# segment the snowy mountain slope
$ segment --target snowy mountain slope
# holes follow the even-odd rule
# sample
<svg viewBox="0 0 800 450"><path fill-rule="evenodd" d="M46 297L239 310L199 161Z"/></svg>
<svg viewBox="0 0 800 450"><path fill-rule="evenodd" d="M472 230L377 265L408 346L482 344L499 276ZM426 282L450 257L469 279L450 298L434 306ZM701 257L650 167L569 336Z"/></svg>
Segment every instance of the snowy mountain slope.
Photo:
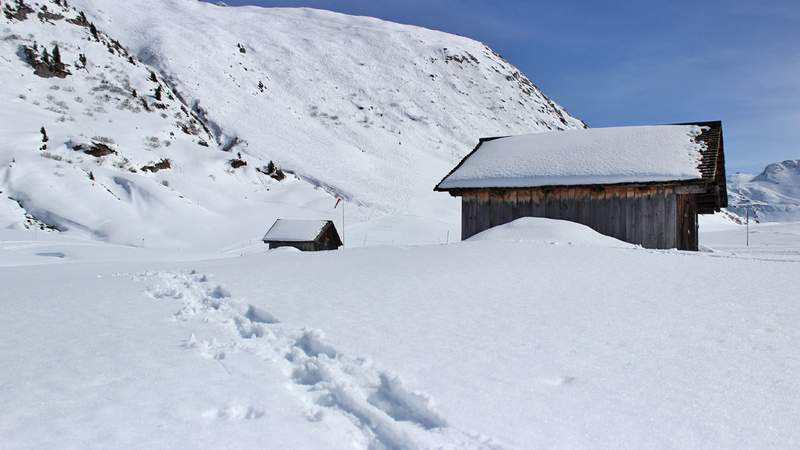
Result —
<svg viewBox="0 0 800 450"><path fill-rule="evenodd" d="M435 182L465 153L479 136L584 126L541 93L529 80L483 45L462 37L370 19L303 9L224 8L190 0L116 2L39 0L3 2L0 18L0 96L5 106L0 114L0 227L56 230L126 245L237 248L261 236L276 217L337 220L337 227L342 228L340 211L334 211L332 193L349 200L347 229L356 243L388 243L387 226L408 228L407 242L444 242L450 230L457 239L458 202L430 191ZM58 69L49 56L57 44L62 62ZM275 167L290 175L279 182Z"/></svg>
<svg viewBox="0 0 800 450"><path fill-rule="evenodd" d="M783 222L800 221L800 160L787 160L782 162L770 164L759 175L741 174L732 175L728 178L729 210L743 217L746 215L746 208L749 207L751 216L756 220L762 222Z"/></svg>
<svg viewBox="0 0 800 450"><path fill-rule="evenodd" d="M231 163L237 155L221 151L215 137L209 132L196 112L173 90L160 73L129 54L115 38L92 28L79 11L56 1L4 3L0 39L0 79L4 80L0 94L0 187L0 227L67 231L76 235L131 245L202 245L213 234L231 230L231 210L251 210L256 212L235 221L239 227L260 229L275 216L254 205L263 205L267 194L271 203L285 205L280 211L290 213L310 206L315 200L328 202L328 196L307 184L289 178L280 183L255 169L264 167L269 161L250 160L250 166L234 169ZM56 45L62 64L53 62Z"/></svg>
<svg viewBox="0 0 800 450"><path fill-rule="evenodd" d="M223 7L191 0L138 0L126 2L78 0L98 24L123 39L140 58L166 72L186 98L205 107L221 142L237 140L236 151L269 159L356 202L382 210L432 214L444 200L429 191L432 187L482 136L561 129L585 126L541 93L525 76L480 42L417 27L311 9L269 9L253 7Z"/></svg>

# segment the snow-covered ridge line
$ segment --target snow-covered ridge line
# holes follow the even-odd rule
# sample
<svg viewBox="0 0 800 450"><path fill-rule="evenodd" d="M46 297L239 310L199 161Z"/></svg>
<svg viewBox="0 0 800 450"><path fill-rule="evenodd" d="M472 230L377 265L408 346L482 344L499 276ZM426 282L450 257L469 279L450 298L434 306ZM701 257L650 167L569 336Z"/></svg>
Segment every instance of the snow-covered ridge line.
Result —
<svg viewBox="0 0 800 450"><path fill-rule="evenodd" d="M728 177L728 187L730 203L728 210L743 218L749 214L753 220L764 222L789 222L800 221L800 160L786 160L786 161L769 164L761 173L755 176L750 174L736 174Z"/></svg>

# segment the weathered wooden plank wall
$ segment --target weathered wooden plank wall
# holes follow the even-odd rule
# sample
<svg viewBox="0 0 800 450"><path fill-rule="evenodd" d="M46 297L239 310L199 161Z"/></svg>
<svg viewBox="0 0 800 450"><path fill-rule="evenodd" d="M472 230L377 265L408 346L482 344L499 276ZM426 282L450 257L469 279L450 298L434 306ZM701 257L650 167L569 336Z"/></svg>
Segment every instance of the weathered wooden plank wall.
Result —
<svg viewBox="0 0 800 450"><path fill-rule="evenodd" d="M678 221L677 228L678 238L678 248L686 250L698 250L699 246L698 227L698 210L695 195L683 194L677 196L677 215Z"/></svg>
<svg viewBox="0 0 800 450"><path fill-rule="evenodd" d="M302 251L314 251L319 250L314 242L297 242L277 241L273 241L269 243L269 248L271 249L283 247L293 247L298 249Z"/></svg>
<svg viewBox="0 0 800 450"><path fill-rule="evenodd" d="M523 217L543 217L568 220L584 224L604 234L649 248L670 248L697 249L696 225L697 221L692 195L678 195L672 187L649 186L639 187L536 189L488 190L465 191L462 196L462 240L484 230Z"/></svg>

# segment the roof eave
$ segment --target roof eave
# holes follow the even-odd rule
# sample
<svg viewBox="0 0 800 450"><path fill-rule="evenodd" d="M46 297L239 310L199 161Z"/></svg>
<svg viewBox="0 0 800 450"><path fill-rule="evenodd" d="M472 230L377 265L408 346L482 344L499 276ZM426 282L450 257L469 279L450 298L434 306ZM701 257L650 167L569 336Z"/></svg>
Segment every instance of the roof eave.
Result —
<svg viewBox="0 0 800 450"><path fill-rule="evenodd" d="M464 164L466 160L470 158L482 145L485 141L486 142L507 137L510 137L508 135L504 136L485 137L479 138L477 145L466 155L462 159L451 171L446 174L434 188L433 190L439 192L444 192L448 190L445 188L440 188L441 184Z"/></svg>
<svg viewBox="0 0 800 450"><path fill-rule="evenodd" d="M483 191L487 190L494 191L517 190L522 189L550 190L561 189L588 188L625 187L650 187L660 185L683 186L704 186L714 184L707 180L700 178L694 179L672 180L659 181L637 182L602 183L582 184L560 185L550 185L532 186L528 185L506 186L468 187L456 187L442 188L438 185L434 190L441 192L447 192L452 194L468 191Z"/></svg>

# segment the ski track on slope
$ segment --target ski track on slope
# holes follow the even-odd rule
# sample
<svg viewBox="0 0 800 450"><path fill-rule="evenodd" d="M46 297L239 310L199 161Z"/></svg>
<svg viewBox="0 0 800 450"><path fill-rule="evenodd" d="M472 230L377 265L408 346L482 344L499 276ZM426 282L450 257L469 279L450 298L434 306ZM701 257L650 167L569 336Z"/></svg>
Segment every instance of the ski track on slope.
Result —
<svg viewBox="0 0 800 450"><path fill-rule="evenodd" d="M179 301L183 304L171 319L178 321L195 321L202 325L211 324L221 327L230 338L229 343L216 340L199 340L193 332L183 344L185 348L197 351L202 356L217 360L223 368L230 373L224 362L228 352L247 352L263 360L267 364L277 364L283 367L291 390L310 406L306 414L308 421L321 421L326 413L342 414L363 432L373 449L462 448L505 449L493 438L454 429L432 406L430 397L423 393L409 390L397 376L373 367L369 359L345 355L326 341L321 331L308 328L296 328L282 323L268 311L236 298L223 286L212 282L210 277L192 270L188 272L148 272L137 275L140 280L159 280L146 289L146 295L154 299ZM265 411L253 407L231 406L223 409L208 411L202 415L210 418L244 420L257 419L264 415Z"/></svg>

